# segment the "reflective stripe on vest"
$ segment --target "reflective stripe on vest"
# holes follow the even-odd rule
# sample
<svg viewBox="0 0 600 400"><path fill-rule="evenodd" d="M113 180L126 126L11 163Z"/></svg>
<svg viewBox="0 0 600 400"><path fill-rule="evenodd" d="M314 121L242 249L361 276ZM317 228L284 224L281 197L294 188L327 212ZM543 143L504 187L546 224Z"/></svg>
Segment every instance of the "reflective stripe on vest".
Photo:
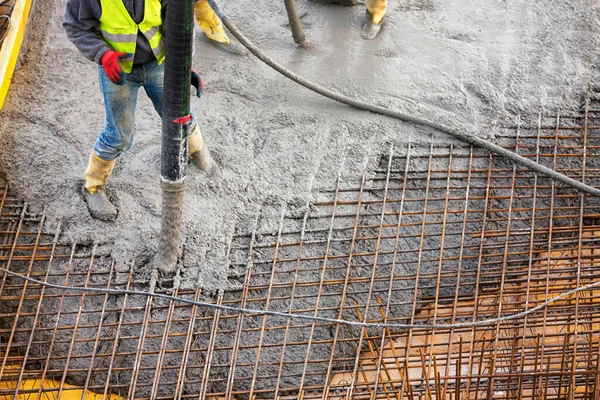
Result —
<svg viewBox="0 0 600 400"><path fill-rule="evenodd" d="M162 26L161 0L145 0L144 19L140 24L136 24L125 7L122 0L100 0L102 10L102 14L100 20L100 32L103 38L115 51L128 53L135 55L138 33L139 31L145 36L149 43L151 49L159 64L164 61L165 53L164 42L161 28ZM130 73L132 69L134 56L121 60L121 65L125 73Z"/></svg>

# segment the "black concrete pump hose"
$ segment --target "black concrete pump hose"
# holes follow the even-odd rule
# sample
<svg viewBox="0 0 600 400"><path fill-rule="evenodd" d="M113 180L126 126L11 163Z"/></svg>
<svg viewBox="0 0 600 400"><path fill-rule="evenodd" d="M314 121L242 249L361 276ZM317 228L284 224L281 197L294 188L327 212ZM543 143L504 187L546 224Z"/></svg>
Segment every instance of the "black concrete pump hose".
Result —
<svg viewBox="0 0 600 400"><path fill-rule="evenodd" d="M336 101L363 110L387 116L417 125L428 127L449 135L459 140L487 150L510 160L538 173L565 184L582 192L594 195L600 196L600 190L555 171L536 162L519 155L512 151L503 148L491 142L468 133L461 132L438 123L390 109L361 101L330 90L305 79L277 63L267 56L257 47L247 39L225 14L215 0L207 0L215 12L229 30L249 51L266 64L286 77L310 90Z"/></svg>
<svg viewBox="0 0 600 400"><path fill-rule="evenodd" d="M159 270L170 275L176 270L181 229L186 173L185 168L188 160L187 149L187 138L191 122L190 107L191 65L194 23L193 12L193 0L170 0L165 23L165 35L166 49L164 83L161 161L162 219L159 247L155 262Z"/></svg>

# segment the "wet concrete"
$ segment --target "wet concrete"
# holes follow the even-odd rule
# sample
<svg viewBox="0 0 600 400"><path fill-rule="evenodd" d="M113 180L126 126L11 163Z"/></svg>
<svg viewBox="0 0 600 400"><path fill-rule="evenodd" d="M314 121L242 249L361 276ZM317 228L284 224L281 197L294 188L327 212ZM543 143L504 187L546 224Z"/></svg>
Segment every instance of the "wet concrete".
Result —
<svg viewBox="0 0 600 400"><path fill-rule="evenodd" d="M311 50L296 48L288 28L283 1L223 1L223 8L250 39L290 69L345 94L490 137L505 124L512 124L516 114L533 114L577 107L589 82L591 64L598 52L598 6L594 0L567 2L556 0L535 1L413 0L391 2L382 34L373 41L362 41L359 30L365 6L341 7L298 1L299 13L309 12L303 20L308 40L315 45ZM312 192L332 186L340 170L344 179L356 179L368 165L372 166L391 143L404 143L410 135L420 142L450 139L431 131L336 104L285 79L252 57L235 57L213 48L198 32L194 66L204 74L207 84L203 99L192 99L206 140L221 167L221 173L211 179L190 167L182 234L181 286L226 289L238 278L230 274L226 252L234 232L248 233L264 204L304 201ZM2 167L13 190L35 208L45 209L51 225L60 217L65 221L65 240L100 244L103 254L114 256L119 264L135 259L141 266L155 254L160 226L160 122L143 91L139 96L134 147L119 160L107 189L121 211L115 223L101 223L90 218L79 190L89 151L103 123L104 114L95 65L85 60L67 40L61 26L65 0L39 5L32 47L17 75L2 117Z"/></svg>
<svg viewBox="0 0 600 400"><path fill-rule="evenodd" d="M283 1L223 1L223 8L251 39L289 69L348 95L491 137L505 125L513 125L517 112L526 115L578 108L590 80L590 71L598 53L598 6L595 1L536 0L532 1L414 0L391 2L385 26L377 40L365 42L358 31L365 7L342 8L299 1L300 13L309 12L302 22L314 49L297 49L288 30ZM234 233L246 234L253 230L272 235L278 231L282 206L300 209L316 191L333 188L339 172L344 183L357 183L364 170L372 171L391 144L401 145L411 136L424 147L415 146L415 151L427 151L429 141L450 142L446 136L334 103L287 81L252 57L237 58L218 51L198 34L194 66L204 74L208 86L202 99L193 99L205 138L221 167L221 173L211 179L190 168L183 225L180 283L185 287L199 286L212 290L238 287L244 269L231 269L227 252ZM91 146L103 124L104 112L98 87L96 66L84 60L67 40L61 27L64 0L38 4L31 44L1 117L2 168L13 190L34 208L45 209L51 231L60 217L64 220L64 241L99 244L98 266L107 268L115 258L117 272L125 273L132 259L140 267L155 254L160 223L160 123L148 99L140 92L134 146L119 162L107 189L121 211L114 224L92 220L78 190ZM278 348L263 352L260 376L273 376L279 356ZM117 344L121 353L136 351L138 328L124 328L122 334L134 338ZM55 354L64 354L64 344L71 342L72 332L65 330L56 337ZM69 370L89 371L89 358L73 358ZM250 346L238 355L240 362L253 364L257 355ZM228 368L214 369L215 390L220 390ZM128 358L119 379L127 384L131 380L130 367L135 360ZM215 365L228 366L231 353L225 350L215 356ZM405 304L412 299L412 291L398 289L396 302ZM333 349L324 346L309 354L318 359L327 358ZM308 383L322 384L324 371L315 367ZM303 347L287 351L290 360L304 360ZM68 372L68 382L80 384L87 374ZM64 360L57 357L49 367L59 371L66 371ZM103 297L85 299L90 309L99 309ZM217 339L217 346L227 347L233 336L224 334ZM289 341L300 341L307 331L299 329L290 334ZM85 343L73 350L74 355L90 354L91 349ZM408 313L410 306L391 310L396 319ZM244 337L242 345L256 345L255 332ZM150 368L138 377L142 383L152 378L153 372ZM95 330L79 330L78 338L94 337ZM327 338L329 331L315 331L314 339ZM275 334L264 337L269 344L281 342ZM309 298L295 307L309 309L313 300ZM338 349L335 356L352 354L352 348ZM74 298L64 307L79 308L79 299ZM301 364L285 373L299 377ZM143 314L128 315L128 322L140 321ZM72 324L74 315L65 315L60 323ZM164 309L154 311L156 320L164 319ZM204 347L209 336L199 335L199 346ZM419 243L405 242L402 248L418 248ZM56 272L64 271L67 263L57 262ZM260 381L255 387L266 388L273 382ZM298 378L283 382L290 387L298 384ZM142 282L148 275L139 270L136 275ZM220 329L234 330L235 320ZM132 307L143 307L143 301L134 301ZM86 264L75 264L73 268L85 270ZM50 338L41 336L38 343L47 343ZM45 356L46 348L40 347L38 356ZM334 298L327 307L338 306ZM343 254L348 248L333 248ZM189 393L198 391L190 384ZM137 395L148 396L143 389Z"/></svg>

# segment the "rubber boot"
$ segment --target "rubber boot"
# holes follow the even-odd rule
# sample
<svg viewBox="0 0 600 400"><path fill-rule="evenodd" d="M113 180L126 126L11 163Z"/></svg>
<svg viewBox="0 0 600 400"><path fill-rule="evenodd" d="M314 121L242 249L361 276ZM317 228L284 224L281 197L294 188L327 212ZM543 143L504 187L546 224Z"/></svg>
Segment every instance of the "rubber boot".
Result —
<svg viewBox="0 0 600 400"><path fill-rule="evenodd" d="M105 193L104 186L110 176L116 162L115 160L107 161L100 158L92 151L89 160L88 166L85 172L85 183L82 189L82 193L92 217L104 221L112 221L116 219L118 212L116 208L110 201Z"/></svg>
<svg viewBox="0 0 600 400"><path fill-rule="evenodd" d="M210 175L211 171L214 167L215 164L211 156L208 148L204 142L198 125L196 124L193 128L192 133L188 137L188 150L189 158L193 165L195 166L200 170L206 172Z"/></svg>
<svg viewBox="0 0 600 400"><path fill-rule="evenodd" d="M221 21L206 0L202 0L194 4L194 11L195 19L200 28L211 44L224 51L238 55L247 55L248 52L241 44L231 41L224 31Z"/></svg>
<svg viewBox="0 0 600 400"><path fill-rule="evenodd" d="M381 29L383 19L385 15L387 7L387 0L366 0L366 8L365 19L362 26L362 31L361 35L363 39L368 40L374 39L377 36Z"/></svg>

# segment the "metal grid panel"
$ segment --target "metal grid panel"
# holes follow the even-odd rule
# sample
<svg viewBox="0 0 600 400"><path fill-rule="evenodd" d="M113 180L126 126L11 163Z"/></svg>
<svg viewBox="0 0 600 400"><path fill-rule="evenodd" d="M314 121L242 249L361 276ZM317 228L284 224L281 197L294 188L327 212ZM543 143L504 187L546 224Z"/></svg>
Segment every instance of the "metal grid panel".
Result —
<svg viewBox="0 0 600 400"><path fill-rule="evenodd" d="M167 399L221 397L225 398L382 399L598 398L600 322L596 311L600 293L596 290L576 293L524 318L473 328L395 331L357 328L322 322L316 323L262 315L245 316L150 298L89 293L69 293L3 276L0 282L0 397L28 393L57 395L79 389L134 398ZM598 280L600 265L598 254L600 205L597 199L576 192L480 150L467 147L410 144L381 157L378 170L367 173L358 184L339 180L333 190L316 194L312 204L266 205L250 236L235 236L230 249L231 271L240 271L240 290L211 297L201 291L174 293L179 296L235 306L359 321L424 324L460 322L500 317L529 310L562 292ZM1 266L48 282L78 286L144 289L144 273L135 264L121 265L99 252L96 246L60 244L60 227L51 235L44 233L45 216L29 214L27 206L10 197L4 186L0 212ZM583 116L540 118L531 125L519 124L497 140L503 145L588 184L600 185L600 110L587 107Z"/></svg>

